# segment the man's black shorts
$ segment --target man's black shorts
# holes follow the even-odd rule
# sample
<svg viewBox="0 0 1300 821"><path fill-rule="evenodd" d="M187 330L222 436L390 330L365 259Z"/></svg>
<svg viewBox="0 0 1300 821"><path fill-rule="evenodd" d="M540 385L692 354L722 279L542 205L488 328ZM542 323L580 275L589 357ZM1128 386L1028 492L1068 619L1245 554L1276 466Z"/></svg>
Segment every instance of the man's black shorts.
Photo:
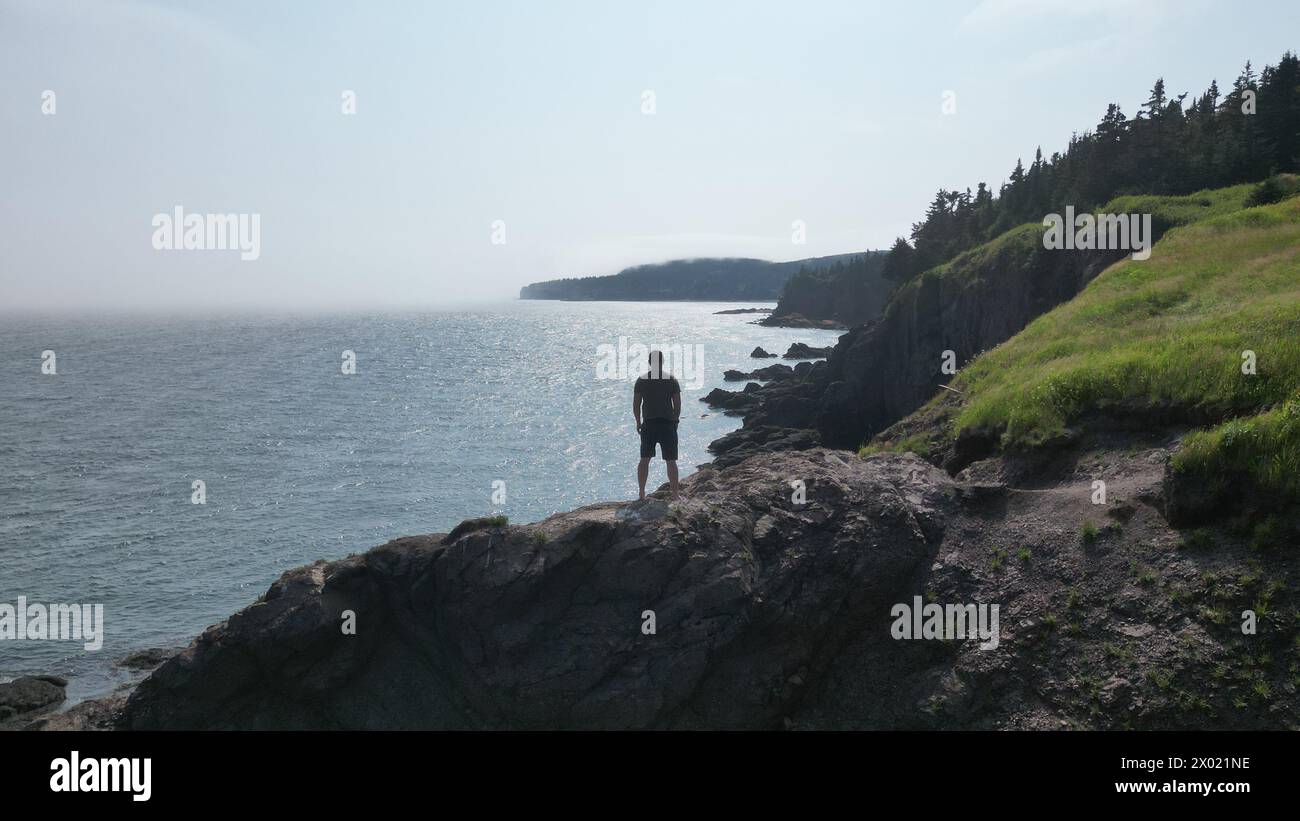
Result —
<svg viewBox="0 0 1300 821"><path fill-rule="evenodd" d="M655 445L659 444L662 457L664 461L677 461L678 455L677 421L664 419L645 420L641 427L641 441L640 454L641 458L652 458L655 454Z"/></svg>

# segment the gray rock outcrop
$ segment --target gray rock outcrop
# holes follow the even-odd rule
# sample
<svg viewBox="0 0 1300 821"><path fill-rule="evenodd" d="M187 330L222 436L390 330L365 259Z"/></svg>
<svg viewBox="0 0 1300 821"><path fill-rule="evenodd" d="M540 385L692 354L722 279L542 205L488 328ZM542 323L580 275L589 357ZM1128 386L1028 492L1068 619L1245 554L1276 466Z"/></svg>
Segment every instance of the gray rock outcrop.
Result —
<svg viewBox="0 0 1300 821"><path fill-rule="evenodd" d="M288 571L258 602L210 629L141 684L128 701L121 726L128 728L747 728L779 726L804 689L866 623L881 624L891 602L933 555L952 495L947 475L911 455L863 461L845 453L810 450L760 455L734 467L702 470L686 481L682 500L597 504L524 526L477 525L452 538L436 535L398 539L363 555ZM805 482L807 503L792 503L791 480ZM355 636L341 629L349 612L355 615Z"/></svg>

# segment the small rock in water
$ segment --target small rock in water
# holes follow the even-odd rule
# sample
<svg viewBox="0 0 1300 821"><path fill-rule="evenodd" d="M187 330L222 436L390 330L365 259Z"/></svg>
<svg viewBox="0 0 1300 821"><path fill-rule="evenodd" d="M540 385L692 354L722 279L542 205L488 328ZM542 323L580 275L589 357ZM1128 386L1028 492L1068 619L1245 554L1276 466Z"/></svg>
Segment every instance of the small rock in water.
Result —
<svg viewBox="0 0 1300 821"><path fill-rule="evenodd" d="M828 357L832 351L832 347L813 347L801 342L791 343L791 345L783 357L787 359L808 359Z"/></svg>
<svg viewBox="0 0 1300 821"><path fill-rule="evenodd" d="M131 653L117 662L117 666L132 669L152 669L160 665L176 653L175 649L149 648Z"/></svg>
<svg viewBox="0 0 1300 821"><path fill-rule="evenodd" d="M63 701L65 696L66 679L56 676L25 676L4 684L0 684L0 718L32 711L57 704Z"/></svg>

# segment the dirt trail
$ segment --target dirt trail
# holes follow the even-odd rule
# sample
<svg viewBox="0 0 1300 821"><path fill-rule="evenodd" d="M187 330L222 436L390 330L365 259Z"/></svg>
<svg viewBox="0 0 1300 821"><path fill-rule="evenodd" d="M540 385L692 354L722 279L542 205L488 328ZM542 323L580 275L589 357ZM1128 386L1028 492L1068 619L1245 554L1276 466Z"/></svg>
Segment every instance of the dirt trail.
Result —
<svg viewBox="0 0 1300 821"><path fill-rule="evenodd" d="M977 641L895 641L877 623L849 647L793 723L801 727L1084 728L1297 728L1300 722L1296 688L1300 666L1293 560L1285 549L1252 547L1248 521L1192 533L1171 529L1159 511L1165 461L1177 441L1171 434L1141 439L1110 436L1028 467L993 458L972 465L958 476L980 489L946 530L928 573L917 580L914 593L938 604L999 604L1000 647L981 651ZM1241 629L1244 610L1257 613L1256 634L1246 636ZM1105 504L1094 503L1094 480L1105 481Z"/></svg>

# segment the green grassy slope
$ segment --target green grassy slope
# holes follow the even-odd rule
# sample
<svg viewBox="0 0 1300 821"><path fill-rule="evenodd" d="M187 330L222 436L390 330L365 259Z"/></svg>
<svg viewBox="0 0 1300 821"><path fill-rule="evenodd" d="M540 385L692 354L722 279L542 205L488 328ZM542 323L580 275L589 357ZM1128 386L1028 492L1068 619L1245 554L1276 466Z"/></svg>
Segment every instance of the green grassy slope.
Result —
<svg viewBox="0 0 1300 821"><path fill-rule="evenodd" d="M1255 187L1247 184L1223 189L1199 192L1184 196L1162 196L1140 195L1116 197L1097 211L1104 213L1150 213L1157 234L1162 234L1170 228L1241 210ZM987 262L1001 256L1003 264L1031 264L1036 254L1042 253L1044 227L1041 223L1027 223L1011 229L983 244L971 249L936 267L900 287L900 294L919 288L924 280L941 279L947 288L962 288L972 278L990 269ZM903 304L905 300L893 299L890 308Z"/></svg>
<svg viewBox="0 0 1300 821"><path fill-rule="evenodd" d="M1111 212L1151 212L1154 221L1171 227L1145 261L1126 259L1108 268L1071 301L1038 318L1016 336L968 364L951 383L962 396L946 393L917 414L946 427L943 438L996 437L1004 448L1030 448L1061 436L1068 427L1096 414L1213 426L1188 436L1174 464L1175 470L1224 487L1242 481L1300 498L1300 197L1270 205L1246 207L1254 186L1244 185L1178 197L1120 197L1100 210ZM913 449L930 437L916 434L868 449ZM1244 351L1255 353L1256 374L1242 373ZM1285 180L1294 192L1295 178Z"/></svg>

